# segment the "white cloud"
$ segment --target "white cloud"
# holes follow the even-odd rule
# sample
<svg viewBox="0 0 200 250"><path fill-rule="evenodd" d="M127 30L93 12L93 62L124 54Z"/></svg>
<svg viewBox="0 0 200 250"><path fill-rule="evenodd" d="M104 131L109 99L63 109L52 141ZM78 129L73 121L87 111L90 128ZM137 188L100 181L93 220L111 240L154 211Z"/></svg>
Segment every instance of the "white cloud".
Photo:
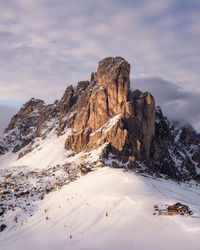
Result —
<svg viewBox="0 0 200 250"><path fill-rule="evenodd" d="M60 97L67 85L74 84L79 80L88 79L91 71L95 71L97 61L108 55L120 55L126 58L132 65L132 76L148 76L155 75L176 82L179 86L183 85L185 89L199 91L200 76L198 67L200 58L199 46L200 38L199 27L200 21L198 8L183 9L174 7L177 1L173 0L166 1L162 0L158 1L152 0L130 1L111 0L105 1L87 0L83 1L79 0L72 1L68 0L38 0L32 1L2 0L0 6L0 99L26 99L33 96L48 99L48 100Z"/></svg>
<svg viewBox="0 0 200 250"><path fill-rule="evenodd" d="M157 105L161 106L164 114L171 120L179 121L184 121L190 124L195 128L198 133L200 132L200 114L199 110L200 102L200 93L196 93L187 91L183 88L179 87L176 82L172 82L156 77L147 77L133 80L131 85L133 90L138 89L145 91L150 91L154 97Z"/></svg>

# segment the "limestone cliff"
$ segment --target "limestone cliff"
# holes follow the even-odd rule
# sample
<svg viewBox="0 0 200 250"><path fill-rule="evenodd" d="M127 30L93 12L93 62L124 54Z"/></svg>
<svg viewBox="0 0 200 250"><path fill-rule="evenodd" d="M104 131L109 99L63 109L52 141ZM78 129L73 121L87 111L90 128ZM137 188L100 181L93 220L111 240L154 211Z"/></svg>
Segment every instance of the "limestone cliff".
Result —
<svg viewBox="0 0 200 250"><path fill-rule="evenodd" d="M138 90L134 92L130 91L130 81L129 77L130 71L130 65L122 57L108 57L99 62L97 72L93 76L90 82L85 87L84 91L80 91L73 109L74 118L70 125L73 129L73 133L66 141L65 147L78 153L79 152L85 150L90 150L98 147L105 143L108 143L110 150L125 161L127 161L129 156L133 156L137 159L145 159L149 155L151 143L155 133L155 103L153 98L149 92L143 93Z"/></svg>
<svg viewBox="0 0 200 250"><path fill-rule="evenodd" d="M95 149L103 148L101 157L102 162L106 162L106 158L111 160L113 166L123 166L140 171L145 171L149 173L155 173L159 176L163 174L175 179L186 180L193 179L200 180L200 152L199 137L192 131L188 128L181 128L164 117L160 108L156 109L154 99L149 92L142 93L140 90L130 91L130 66L128 62L121 57L106 57L98 63L97 71L91 74L91 81L81 81L74 87L69 85L61 99L53 104L45 105L44 101L33 98L25 104L13 118L0 139L0 155L10 151L19 153L19 158L30 152L36 143L37 138L43 139L48 136L50 131L54 131L58 137L66 133L66 129L71 130L63 146L68 150L72 150L74 154L82 152L89 152Z"/></svg>

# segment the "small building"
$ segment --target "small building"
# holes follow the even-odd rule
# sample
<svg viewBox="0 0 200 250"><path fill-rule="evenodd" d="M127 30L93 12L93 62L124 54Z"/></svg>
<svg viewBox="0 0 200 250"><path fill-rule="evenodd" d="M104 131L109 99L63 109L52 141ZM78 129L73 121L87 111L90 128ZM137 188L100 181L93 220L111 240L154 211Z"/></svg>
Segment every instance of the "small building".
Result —
<svg viewBox="0 0 200 250"><path fill-rule="evenodd" d="M180 203L176 203L176 204L169 206L167 209L168 212L172 212L183 213L188 213L189 211L189 207L185 205Z"/></svg>
<svg viewBox="0 0 200 250"><path fill-rule="evenodd" d="M161 209L157 210L160 212L157 214L162 215L179 215L177 214L184 215L192 215L193 213L189 208L188 206L180 203L174 203L176 204L167 207L167 209Z"/></svg>

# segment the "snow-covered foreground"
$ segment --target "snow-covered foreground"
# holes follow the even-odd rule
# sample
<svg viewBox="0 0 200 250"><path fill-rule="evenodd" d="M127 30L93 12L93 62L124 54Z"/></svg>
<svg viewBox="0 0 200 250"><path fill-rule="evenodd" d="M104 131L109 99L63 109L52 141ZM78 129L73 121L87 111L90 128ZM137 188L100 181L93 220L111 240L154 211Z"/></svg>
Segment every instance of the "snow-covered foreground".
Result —
<svg viewBox="0 0 200 250"><path fill-rule="evenodd" d="M138 249L150 249L154 250L159 249L191 249L193 250L200 249L200 243L199 239L200 231L200 194L200 187L183 184L179 185L171 181L163 180L155 180L149 177L145 177L137 175L131 172L126 172L120 169L114 169L105 167L92 172L65 186L60 189L45 196L44 200L37 201L37 208L32 217L28 218L26 223L22 225L16 223L15 229L7 229L0 234L0 249L3 250L30 250L35 249L39 250L85 249ZM153 215L153 204L170 204L178 201L187 204L191 207L196 217L178 216L163 216Z"/></svg>

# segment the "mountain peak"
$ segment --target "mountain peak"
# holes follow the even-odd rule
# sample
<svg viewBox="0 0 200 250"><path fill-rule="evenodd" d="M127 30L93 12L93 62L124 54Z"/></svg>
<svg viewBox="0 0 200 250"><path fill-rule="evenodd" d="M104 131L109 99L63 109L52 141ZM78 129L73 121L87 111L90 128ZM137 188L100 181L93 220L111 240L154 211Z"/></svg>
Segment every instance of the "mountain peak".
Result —
<svg viewBox="0 0 200 250"><path fill-rule="evenodd" d="M63 148L69 152L73 151L75 155L80 153L85 154L92 152L95 150L100 150L100 159L102 163L107 164L108 159L112 158L111 165L116 166L117 165L150 173L164 174L172 178L187 180L192 178L196 179L200 178L200 151L199 140L194 139L193 135L169 122L163 115L160 107L156 109L153 96L148 92L143 93L140 90L130 91L130 65L126 60L121 57L106 57L98 63L97 71L92 73L90 81L87 80L78 82L76 87L68 86L61 100L45 106L44 101L33 98L26 103L12 119L0 141L0 154L4 154L8 151L12 151L18 153L20 158L33 151L37 144L36 142L39 137L42 140L49 137L51 130L59 137L66 134L66 137L63 143Z"/></svg>
<svg viewBox="0 0 200 250"><path fill-rule="evenodd" d="M84 91L79 93L76 104L68 111L75 113L71 126L74 130L71 136L68 137L65 144L66 148L77 152L77 153L83 150L89 150L97 148L107 143L110 151L126 162L128 161L129 156L134 155L135 159L140 159L148 154L150 150L150 146L154 135L155 127L155 105L154 100L150 93L142 93L141 91L131 92L130 89L130 81L129 77L130 71L130 64L121 57L107 57L100 61L98 64L97 72L92 79L90 84ZM73 95L70 96L71 101L67 99L67 103L71 103L73 99Z"/></svg>
<svg viewBox="0 0 200 250"><path fill-rule="evenodd" d="M98 63L97 76L98 83L107 83L111 81L116 81L120 80L117 78L121 78L121 81L127 80L124 82L130 83L130 81L129 77L130 69L130 65L126 60L121 57L106 57ZM130 84L129 83L129 88L130 86Z"/></svg>

